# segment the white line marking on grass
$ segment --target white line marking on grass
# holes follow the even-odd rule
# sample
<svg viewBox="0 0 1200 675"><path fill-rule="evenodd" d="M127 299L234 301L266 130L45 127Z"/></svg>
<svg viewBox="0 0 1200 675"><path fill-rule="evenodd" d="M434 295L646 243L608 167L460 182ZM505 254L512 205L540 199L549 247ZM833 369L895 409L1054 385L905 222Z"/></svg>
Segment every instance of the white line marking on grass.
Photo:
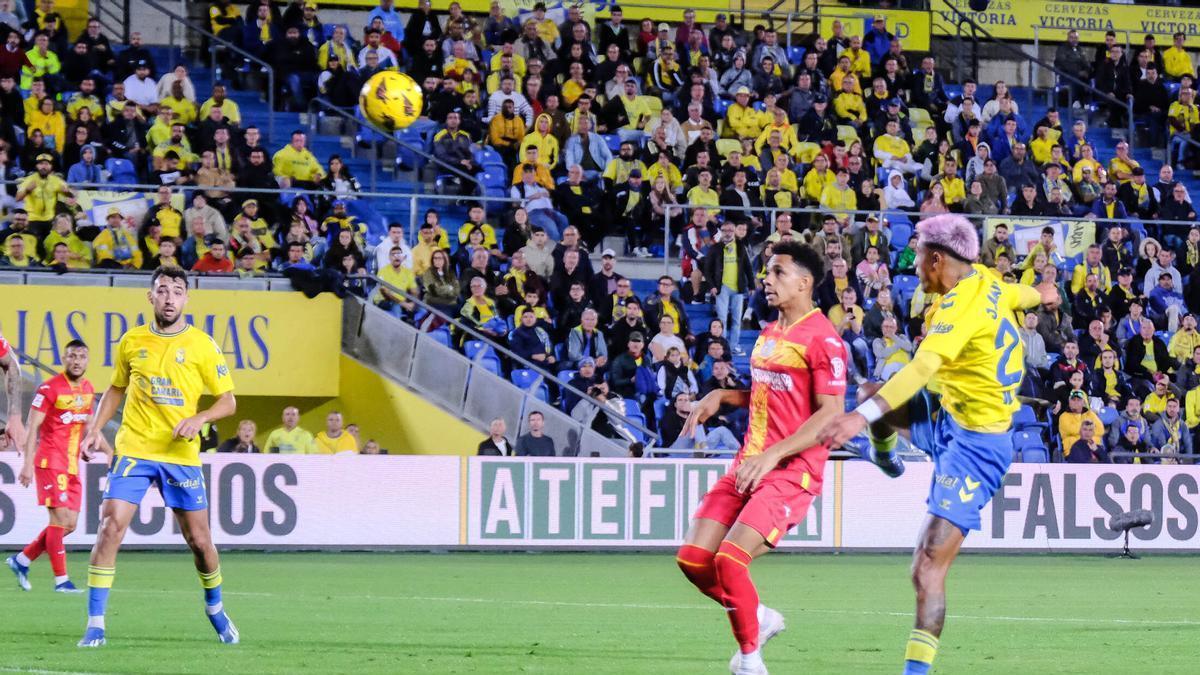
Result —
<svg viewBox="0 0 1200 675"><path fill-rule="evenodd" d="M0 673L22 673L38 675L93 675L89 673L81 671L64 671L48 670L28 668L0 666Z"/></svg>
<svg viewBox="0 0 1200 675"><path fill-rule="evenodd" d="M688 610L703 610L712 606L707 604L662 604L562 601L544 600L429 596L385 596L368 594L364 595L341 595L336 597L360 600L410 602L437 602L448 603L567 607L605 609ZM1032 617L991 615L949 614L946 618L956 620L1008 622L1065 623L1100 625L1200 626L1200 621L1188 619L1168 620L1105 618L1082 618ZM912 617L912 611L896 611L776 607L781 611L788 612L856 616ZM224 595L230 596L295 598L316 596L291 593L286 594L262 592L225 591ZM121 593L148 594L194 594L187 591L121 589Z"/></svg>

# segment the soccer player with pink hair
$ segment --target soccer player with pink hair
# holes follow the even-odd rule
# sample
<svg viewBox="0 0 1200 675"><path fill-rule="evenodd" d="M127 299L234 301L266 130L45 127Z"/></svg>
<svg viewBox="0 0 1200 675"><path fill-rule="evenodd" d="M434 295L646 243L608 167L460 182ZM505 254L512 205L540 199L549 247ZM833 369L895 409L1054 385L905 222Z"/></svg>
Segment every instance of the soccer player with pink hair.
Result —
<svg viewBox="0 0 1200 675"><path fill-rule="evenodd" d="M918 223L915 265L924 292L941 296L926 318L926 335L911 361L879 388L861 387L859 407L828 422L819 438L835 448L869 428L870 458L893 478L903 472L903 465L893 453L899 430L934 459L935 468L927 504L928 515L920 533L911 568L917 603L915 622L906 649L905 675L928 674L936 655L945 618L947 573L969 531L981 527L980 512L1000 487L1012 459L1011 420L1019 406L1016 397L1024 372L1023 349L1017 329L1016 311L1058 303L1057 294L1024 285L1004 283L984 266L975 263L980 247L975 227L965 217L945 213ZM937 396L924 388L936 378Z"/></svg>

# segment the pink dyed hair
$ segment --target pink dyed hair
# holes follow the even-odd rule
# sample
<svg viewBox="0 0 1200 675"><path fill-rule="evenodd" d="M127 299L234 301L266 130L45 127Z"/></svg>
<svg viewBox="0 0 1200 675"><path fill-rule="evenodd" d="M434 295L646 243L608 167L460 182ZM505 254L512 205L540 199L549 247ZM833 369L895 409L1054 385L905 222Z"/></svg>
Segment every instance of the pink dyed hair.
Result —
<svg viewBox="0 0 1200 675"><path fill-rule="evenodd" d="M974 261L978 258L980 246L974 225L964 217L956 214L940 214L919 222L916 227L919 245L933 245L949 251L967 261Z"/></svg>

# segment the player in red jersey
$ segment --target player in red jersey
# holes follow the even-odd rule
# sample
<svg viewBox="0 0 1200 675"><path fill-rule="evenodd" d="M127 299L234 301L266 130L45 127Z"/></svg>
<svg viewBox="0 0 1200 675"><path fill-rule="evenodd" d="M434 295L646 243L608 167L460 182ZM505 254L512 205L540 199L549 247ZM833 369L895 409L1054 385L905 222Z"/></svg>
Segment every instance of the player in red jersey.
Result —
<svg viewBox="0 0 1200 675"><path fill-rule="evenodd" d="M817 432L831 419L844 411L847 364L844 343L831 323L813 304L813 290L824 274L822 257L813 249L793 242L776 243L763 286L768 304L779 310L779 320L763 329L751 355L751 389L747 390L715 390L701 400L690 414L682 433L691 434L723 405L748 406L750 415L745 441L730 470L704 497L676 559L682 572L700 590L726 608L739 649L729 666L736 675L766 675L761 653L763 643L785 628L782 615L762 605L748 571L751 560L773 548L782 536L803 520L811 503L820 492L828 447L817 443Z"/></svg>
<svg viewBox="0 0 1200 675"><path fill-rule="evenodd" d="M4 337L0 334L0 369L3 373L4 387L8 404L8 414L4 433L0 440L0 450L7 444L11 444L18 451L23 447L25 440L25 432L21 420L21 400L20 389L21 375L17 357Z"/></svg>
<svg viewBox="0 0 1200 675"><path fill-rule="evenodd" d="M30 564L44 552L48 553L55 578L55 592L83 593L70 582L67 570L64 538L75 529L80 509L82 491L79 476L80 447L85 425L93 413L94 388L84 376L88 365L89 351L83 341L73 340L65 347L63 372L40 385L33 399L29 416L24 465L18 480L25 487L35 482L38 502L49 510L49 525L21 552L5 560L24 590L30 590L31 586L27 577Z"/></svg>

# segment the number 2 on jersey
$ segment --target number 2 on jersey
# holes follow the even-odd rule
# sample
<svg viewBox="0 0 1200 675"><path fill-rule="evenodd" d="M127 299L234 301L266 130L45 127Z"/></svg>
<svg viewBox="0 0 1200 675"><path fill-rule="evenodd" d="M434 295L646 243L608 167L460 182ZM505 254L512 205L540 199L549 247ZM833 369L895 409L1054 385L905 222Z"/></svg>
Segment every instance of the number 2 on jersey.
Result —
<svg viewBox="0 0 1200 675"><path fill-rule="evenodd" d="M1020 337L1015 327L1008 318L1003 318L1000 322L995 342L995 349L1002 350L997 369L997 381L1003 387L1008 387L1017 384L1021 379L1023 372L1020 368L1013 372L1008 372L1008 363L1014 349L1020 342Z"/></svg>

